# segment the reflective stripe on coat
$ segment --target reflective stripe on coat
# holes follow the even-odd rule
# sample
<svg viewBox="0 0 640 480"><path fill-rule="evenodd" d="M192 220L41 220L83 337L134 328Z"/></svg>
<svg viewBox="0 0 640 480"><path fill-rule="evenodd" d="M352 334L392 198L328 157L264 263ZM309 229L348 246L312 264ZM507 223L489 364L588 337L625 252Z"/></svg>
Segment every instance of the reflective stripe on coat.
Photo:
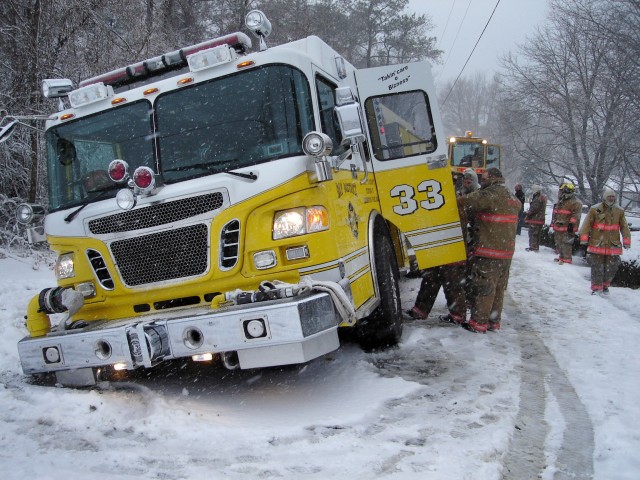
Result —
<svg viewBox="0 0 640 480"><path fill-rule="evenodd" d="M503 184L503 179L494 179L493 183L464 197L459 197L458 202L463 206L468 218L473 219L474 241L472 251L474 256L498 259L511 259L515 248L515 239L519 212L522 204Z"/></svg>
<svg viewBox="0 0 640 480"><path fill-rule="evenodd" d="M561 199L555 206L553 212L553 230L559 232L567 232L567 228L569 224L573 224L573 228L574 232L577 232L581 217L582 209L582 203L574 197L567 199Z"/></svg>
<svg viewBox="0 0 640 480"><path fill-rule="evenodd" d="M630 246L631 242L631 233L623 209L616 205L608 206L603 202L590 208L588 215L580 230L580 239L581 243L588 243L587 252L602 255L622 255L622 246Z"/></svg>
<svg viewBox="0 0 640 480"><path fill-rule="evenodd" d="M530 202L530 206L527 214L525 218L525 223L533 225L544 225L545 221L546 208L547 202L547 197L543 194L539 192L535 193Z"/></svg>

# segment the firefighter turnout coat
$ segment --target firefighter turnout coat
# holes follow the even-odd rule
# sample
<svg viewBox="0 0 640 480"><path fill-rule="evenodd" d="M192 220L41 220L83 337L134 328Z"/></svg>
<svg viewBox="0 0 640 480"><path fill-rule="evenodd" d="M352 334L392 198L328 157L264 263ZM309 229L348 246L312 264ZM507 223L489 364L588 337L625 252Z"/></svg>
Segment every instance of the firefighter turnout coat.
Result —
<svg viewBox="0 0 640 480"><path fill-rule="evenodd" d="M608 206L602 202L590 208L588 215L580 230L580 239L581 243L588 243L587 252L602 255L621 255L623 246L630 246L631 242L631 236L629 227L624 214L624 210L616 205ZM622 243L619 237L622 235Z"/></svg>
<svg viewBox="0 0 640 480"><path fill-rule="evenodd" d="M564 199L560 199L558 203L554 206L552 223L554 232L571 233L577 233L577 232L581 217L582 205L580 201L572 195L570 198ZM572 226L572 231L567 231L570 223Z"/></svg>
<svg viewBox="0 0 640 480"><path fill-rule="evenodd" d="M545 217L547 201L547 197L540 192L536 192L533 196L530 202L530 207L527 213L526 212L525 223L532 225L536 225L543 226L545 222Z"/></svg>
<svg viewBox="0 0 640 480"><path fill-rule="evenodd" d="M503 184L504 179L494 179L490 185L459 199L458 202L462 204L467 215L473 222L474 230L472 252L474 256L497 259L511 259L515 249L515 239L516 229L521 203Z"/></svg>

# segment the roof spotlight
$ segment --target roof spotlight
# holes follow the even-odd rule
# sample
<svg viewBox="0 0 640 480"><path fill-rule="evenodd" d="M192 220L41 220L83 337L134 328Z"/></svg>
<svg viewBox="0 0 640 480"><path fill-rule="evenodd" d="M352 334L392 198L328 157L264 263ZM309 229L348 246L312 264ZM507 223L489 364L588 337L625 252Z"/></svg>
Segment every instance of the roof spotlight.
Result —
<svg viewBox="0 0 640 480"><path fill-rule="evenodd" d="M259 10L251 10L245 17L245 25L251 32L259 38L260 46L260 51L266 50L267 47L265 39L270 35L272 28L271 23L263 12Z"/></svg>
<svg viewBox="0 0 640 480"><path fill-rule="evenodd" d="M47 98L58 98L69 95L67 94L73 90L73 85L70 79L44 79L42 82L42 91L43 95Z"/></svg>

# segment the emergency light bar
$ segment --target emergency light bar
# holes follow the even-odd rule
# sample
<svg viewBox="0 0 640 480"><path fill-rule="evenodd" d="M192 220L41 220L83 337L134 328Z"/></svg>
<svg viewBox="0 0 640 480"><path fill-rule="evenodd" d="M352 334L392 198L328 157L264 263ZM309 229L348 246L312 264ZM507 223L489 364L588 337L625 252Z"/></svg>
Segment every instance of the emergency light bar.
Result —
<svg viewBox="0 0 640 480"><path fill-rule="evenodd" d="M87 86L71 92L68 97L72 107L76 108L96 102L113 96L113 89L101 83Z"/></svg>
<svg viewBox="0 0 640 480"><path fill-rule="evenodd" d="M252 45L251 39L245 34L241 32L236 33L216 38L140 62L94 77L84 80L79 84L79 88L101 83L108 86L117 87L128 85L143 79L170 71L188 67L187 57L203 50L211 49L226 44L240 54L245 53Z"/></svg>
<svg viewBox="0 0 640 480"><path fill-rule="evenodd" d="M190 71L195 72L203 70L225 63L227 63L237 58L235 50L227 45L221 45L216 47L198 52L187 57Z"/></svg>

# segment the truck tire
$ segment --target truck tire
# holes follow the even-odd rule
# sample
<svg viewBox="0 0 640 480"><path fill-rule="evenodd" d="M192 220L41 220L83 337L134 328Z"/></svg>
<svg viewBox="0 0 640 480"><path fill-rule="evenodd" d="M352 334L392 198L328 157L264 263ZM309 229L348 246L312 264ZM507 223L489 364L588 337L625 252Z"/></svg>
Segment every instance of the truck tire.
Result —
<svg viewBox="0 0 640 480"><path fill-rule="evenodd" d="M359 321L357 328L358 341L362 349L366 351L376 350L395 345L400 341L403 328L403 322L399 284L399 276L397 262L389 233L381 218L375 224L374 236L373 255L375 263L375 278L378 284L381 303L370 316Z"/></svg>

